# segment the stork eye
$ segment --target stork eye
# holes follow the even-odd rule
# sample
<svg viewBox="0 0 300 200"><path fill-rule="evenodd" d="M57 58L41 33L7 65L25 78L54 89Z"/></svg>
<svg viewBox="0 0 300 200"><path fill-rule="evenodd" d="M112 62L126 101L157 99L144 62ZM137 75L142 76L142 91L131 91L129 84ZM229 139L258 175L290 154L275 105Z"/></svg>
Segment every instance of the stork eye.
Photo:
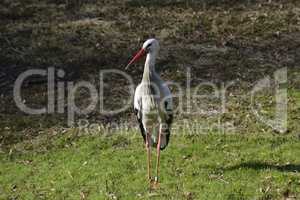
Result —
<svg viewBox="0 0 300 200"><path fill-rule="evenodd" d="M147 45L146 48L148 49L152 44L153 43L151 43Z"/></svg>

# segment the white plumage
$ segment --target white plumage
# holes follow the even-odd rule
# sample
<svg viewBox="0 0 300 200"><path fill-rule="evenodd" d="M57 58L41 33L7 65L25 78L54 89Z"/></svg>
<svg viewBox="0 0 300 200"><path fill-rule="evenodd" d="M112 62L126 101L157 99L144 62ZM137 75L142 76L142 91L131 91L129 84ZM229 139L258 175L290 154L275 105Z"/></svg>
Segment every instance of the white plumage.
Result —
<svg viewBox="0 0 300 200"><path fill-rule="evenodd" d="M134 101L134 108L143 138L146 145L148 161L148 177L152 186L151 169L151 154L150 152L151 146L156 147L157 151L157 161L156 165L157 175L154 181L156 186L158 183L158 177L159 167L160 151L166 148L169 142L170 136L170 128L173 118L172 107L173 109L172 100L172 95L166 83L163 81L155 70L155 63L159 50L159 42L155 39L149 39L144 43L142 48L130 62L127 67L136 61L144 55L147 54L142 80L135 90Z"/></svg>
<svg viewBox="0 0 300 200"><path fill-rule="evenodd" d="M147 83L141 82L137 87L135 91L134 100L134 108L140 125L145 130L141 130L143 135L147 133L147 132L151 133L151 138L150 145L156 147L158 135L160 131L162 135L160 147L163 149L167 146L169 141L168 134L170 134L169 130L172 120L172 107L173 109L172 100L172 96L170 91L167 85L158 77L156 77L160 79L160 84L154 87L154 94L148 93L145 88Z"/></svg>

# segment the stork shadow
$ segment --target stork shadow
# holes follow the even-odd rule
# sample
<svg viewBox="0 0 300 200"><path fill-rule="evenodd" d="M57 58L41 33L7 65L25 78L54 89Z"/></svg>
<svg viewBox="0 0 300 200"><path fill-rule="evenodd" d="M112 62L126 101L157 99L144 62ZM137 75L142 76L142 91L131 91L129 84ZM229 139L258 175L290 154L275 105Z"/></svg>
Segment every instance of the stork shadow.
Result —
<svg viewBox="0 0 300 200"><path fill-rule="evenodd" d="M258 170L263 170L268 169L275 170L283 172L300 172L300 164L293 164L279 165L270 163L260 162L247 162L225 168L224 169L224 170L229 171L236 170L242 168Z"/></svg>

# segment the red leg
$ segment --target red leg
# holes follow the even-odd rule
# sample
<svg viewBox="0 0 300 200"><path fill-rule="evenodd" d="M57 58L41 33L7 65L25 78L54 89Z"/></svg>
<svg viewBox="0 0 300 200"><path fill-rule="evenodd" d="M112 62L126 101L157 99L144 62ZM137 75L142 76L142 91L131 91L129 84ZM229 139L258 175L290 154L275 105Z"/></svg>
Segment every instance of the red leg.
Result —
<svg viewBox="0 0 300 200"><path fill-rule="evenodd" d="M156 172L155 183L158 184L159 174L160 157L160 153L161 139L161 132L160 130L158 136L157 151L157 155L156 168Z"/></svg>
<svg viewBox="0 0 300 200"><path fill-rule="evenodd" d="M150 139L150 135L151 134L147 133L146 138L146 142L147 158L147 162L148 178L149 182L151 182L151 150L150 141L151 137Z"/></svg>

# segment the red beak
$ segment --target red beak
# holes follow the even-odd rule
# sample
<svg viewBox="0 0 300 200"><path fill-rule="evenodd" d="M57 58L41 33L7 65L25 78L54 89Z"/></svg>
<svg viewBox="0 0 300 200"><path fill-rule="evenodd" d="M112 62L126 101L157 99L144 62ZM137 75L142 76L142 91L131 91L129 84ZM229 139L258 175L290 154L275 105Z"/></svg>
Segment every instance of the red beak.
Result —
<svg viewBox="0 0 300 200"><path fill-rule="evenodd" d="M145 55L146 51L143 49L142 49L137 53L136 54L128 64L125 68L125 70L128 69L129 66L137 61L144 55Z"/></svg>

